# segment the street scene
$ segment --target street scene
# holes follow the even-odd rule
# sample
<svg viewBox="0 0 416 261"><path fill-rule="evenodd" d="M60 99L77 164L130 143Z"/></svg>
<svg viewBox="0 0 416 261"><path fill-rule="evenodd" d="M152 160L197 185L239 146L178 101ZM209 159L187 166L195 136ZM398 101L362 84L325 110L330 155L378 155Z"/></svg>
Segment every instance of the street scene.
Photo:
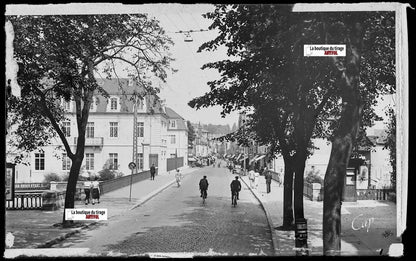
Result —
<svg viewBox="0 0 416 261"><path fill-rule="evenodd" d="M407 73L405 54L395 51L405 44L396 37L407 30L406 19L397 21L398 17L406 17L406 8L403 4L356 5L353 13L347 6L327 14L333 5L223 4L158 4L126 5L84 4L55 5L55 9L40 5L6 5L6 124L4 258L29 257L145 257L156 258L218 256L403 256L402 234L406 227L407 199L407 122L407 82L395 80Z"/></svg>

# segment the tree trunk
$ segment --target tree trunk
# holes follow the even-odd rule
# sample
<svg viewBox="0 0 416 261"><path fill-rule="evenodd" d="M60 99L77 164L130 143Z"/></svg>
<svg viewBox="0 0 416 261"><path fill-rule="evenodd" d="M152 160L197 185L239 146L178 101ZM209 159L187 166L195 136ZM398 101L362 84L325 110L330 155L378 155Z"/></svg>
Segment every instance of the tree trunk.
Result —
<svg viewBox="0 0 416 261"><path fill-rule="evenodd" d="M323 218L323 237L324 255L340 255L341 245L340 233L341 231L341 206L342 194L344 186L344 182L346 171L348 165L356 135L359 127L359 117L361 109L354 106L347 106L350 107L345 110L345 114L348 114L354 122L350 122L353 126L348 128L349 131L344 133L344 135L337 135L332 143L332 146L330 158L324 181L324 195ZM340 128L347 130L346 124L341 124Z"/></svg>
<svg viewBox="0 0 416 261"><path fill-rule="evenodd" d="M293 176L294 172L293 163L292 164L293 160L291 157L284 157L284 163L285 167L284 174L284 185L283 208L283 228L286 229L291 229L293 226L293 209L292 205L293 199L292 201L293 189Z"/></svg>
<svg viewBox="0 0 416 261"><path fill-rule="evenodd" d="M345 22L348 29L347 42L351 43L347 47L347 54L344 67L341 71L341 75L338 83L338 87L341 92L343 102L339 126L335 133L332 145L330 157L324 181L323 229L323 247L324 255L340 255L341 247L341 240L340 236L341 228L341 207L342 193L344 186L344 182L346 171L359 128L360 121L362 113L362 106L359 91L359 82L362 36L362 15L357 12L346 17Z"/></svg>
<svg viewBox="0 0 416 261"><path fill-rule="evenodd" d="M294 190L294 209L295 219L304 218L303 192L304 182L304 172L305 168L306 154L304 153L297 153L296 157L295 158L295 169Z"/></svg>
<svg viewBox="0 0 416 261"><path fill-rule="evenodd" d="M63 225L68 225L73 223L73 221L67 221L65 217L65 210L68 209L74 208L75 198L76 188L77 182L83 159L76 156L77 157L76 159L72 161L72 163L70 171L66 190L65 201L63 217Z"/></svg>

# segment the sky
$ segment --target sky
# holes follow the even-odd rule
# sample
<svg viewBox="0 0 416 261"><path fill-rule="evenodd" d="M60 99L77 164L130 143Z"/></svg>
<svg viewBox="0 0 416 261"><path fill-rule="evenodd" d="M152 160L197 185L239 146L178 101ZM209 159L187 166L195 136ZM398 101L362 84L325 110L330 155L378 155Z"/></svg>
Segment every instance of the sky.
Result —
<svg viewBox="0 0 416 261"><path fill-rule="evenodd" d="M209 86L205 83L219 78L219 73L215 70L200 69L205 63L217 61L227 58L225 48L220 48L216 51L212 52L205 51L198 53L197 50L203 43L215 38L217 32L212 30L191 33L192 42L184 42L185 36L183 33L174 33L180 31L201 30L207 30L212 21L201 16L207 12L213 10L214 6L205 4L182 5L176 4L157 4L153 5L139 6L140 9L148 9L148 13L160 21L161 25L173 40L175 44L171 50L173 56L176 60L172 63L172 67L179 71L168 77L167 83L161 91L160 95L162 99L166 99L166 105L170 107L186 119L195 123L228 124L231 126L238 121L238 114L235 112L224 118L220 117L221 108L220 106L204 108L197 111L186 104L191 100L196 97L200 96L209 91Z"/></svg>
<svg viewBox="0 0 416 261"><path fill-rule="evenodd" d="M219 78L219 73L215 70L201 70L202 65L206 63L221 60L227 58L225 48L220 48L216 51L212 52L205 52L197 53L197 50L203 43L216 38L216 31L212 30L207 30L212 21L201 16L207 12L213 10L214 6L210 4L147 4L129 5L96 3L98 4L85 3L75 4L37 5L10 5L6 6L6 14L37 14L41 15L50 14L83 14L106 13L146 13L150 16L159 20L161 25L172 39L174 44L170 51L175 61L171 64L173 68L178 70L175 74L168 74L167 83L161 86L160 98L165 100L165 105L173 109L185 119L194 123L209 124L228 124L231 126L238 121L238 113L234 112L223 119L220 114L222 110L220 106L205 108L198 110L193 109L187 105L190 100L196 97L200 96L209 91L207 82ZM184 42L185 35L178 31L198 31L201 29L206 31L191 33L192 42Z"/></svg>
<svg viewBox="0 0 416 261"><path fill-rule="evenodd" d="M55 14L62 14L133 13L145 13L157 19L168 35L172 38L174 45L171 49L172 57L176 60L172 63L172 67L178 70L175 74L168 74L167 83L162 85L159 96L165 100L165 105L173 109L184 118L194 123L209 124L227 124L231 126L238 121L238 112L233 112L223 119L220 114L222 109L218 106L196 110L186 105L190 100L209 92L208 81L220 78L217 70L200 70L203 64L228 58L224 46L215 51L197 53L197 49L204 43L215 38L218 33L214 30L191 33L192 42L184 42L185 35L177 31L201 30L207 30L212 21L201 16L203 14L213 10L214 6L210 4L143 4L131 5L100 3L79 3L74 4L34 5L6 5L6 14L30 14L34 15ZM377 107L378 115L385 117L383 110L387 104L391 103L392 99L387 99ZM6 70L11 70L12 66L6 66ZM305 8L311 8L310 4ZM378 128L382 127L380 122ZM365 8L374 8L370 6Z"/></svg>

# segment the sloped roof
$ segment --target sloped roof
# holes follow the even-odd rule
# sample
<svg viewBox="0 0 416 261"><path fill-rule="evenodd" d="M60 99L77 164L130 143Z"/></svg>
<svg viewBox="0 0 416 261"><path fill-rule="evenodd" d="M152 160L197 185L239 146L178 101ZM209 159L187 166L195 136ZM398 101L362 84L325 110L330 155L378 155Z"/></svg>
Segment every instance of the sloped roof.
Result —
<svg viewBox="0 0 416 261"><path fill-rule="evenodd" d="M129 86L129 78L120 78L118 79L101 79L97 80L98 84L111 96L115 96L120 97L120 106L121 104L120 112L131 113L133 112L133 106L134 102L132 99L132 95L134 91L142 95L146 103L147 107L146 113L151 113L153 109L153 113L160 113L164 114L163 108L161 104L158 100L159 97L155 94L146 94L145 89L141 86L134 82L132 86ZM93 96L97 98L96 102L97 108L96 112L106 112L107 107L108 99L97 91Z"/></svg>
<svg viewBox="0 0 416 261"><path fill-rule="evenodd" d="M177 113L172 109L168 107L165 107L165 110L168 117L172 119L180 119L184 120L184 118Z"/></svg>
<svg viewBox="0 0 416 261"><path fill-rule="evenodd" d="M176 120L177 126L175 129L170 129L170 126L168 126L168 130L188 130L188 128L185 122L185 119L177 113L172 109L168 107L165 107L165 112L169 119L173 119Z"/></svg>

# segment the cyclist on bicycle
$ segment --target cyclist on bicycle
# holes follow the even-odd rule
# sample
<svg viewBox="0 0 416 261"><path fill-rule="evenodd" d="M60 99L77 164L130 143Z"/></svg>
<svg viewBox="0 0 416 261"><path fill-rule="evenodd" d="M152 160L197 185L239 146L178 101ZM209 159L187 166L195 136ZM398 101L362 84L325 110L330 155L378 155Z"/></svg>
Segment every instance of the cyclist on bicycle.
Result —
<svg viewBox="0 0 416 261"><path fill-rule="evenodd" d="M233 198L234 192L236 195L237 199L239 199L239 192L241 189L241 184L239 180L237 179L240 177L236 176L235 178L236 179L232 181L230 185L231 189L231 200L233 200Z"/></svg>
<svg viewBox="0 0 416 261"><path fill-rule="evenodd" d="M202 176L204 177L200 180L199 184L199 188L201 193L201 196L202 198L204 194L206 199L207 195L208 184L209 185L207 178L206 180L206 176Z"/></svg>

